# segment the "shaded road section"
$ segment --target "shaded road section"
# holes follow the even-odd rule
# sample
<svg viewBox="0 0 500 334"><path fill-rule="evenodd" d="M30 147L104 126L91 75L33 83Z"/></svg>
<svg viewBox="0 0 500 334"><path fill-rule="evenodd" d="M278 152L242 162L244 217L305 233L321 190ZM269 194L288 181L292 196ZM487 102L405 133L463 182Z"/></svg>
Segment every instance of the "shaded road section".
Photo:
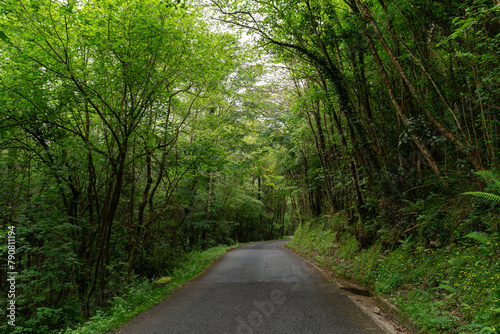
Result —
<svg viewBox="0 0 500 334"><path fill-rule="evenodd" d="M256 334L289 333L294 334L380 334L384 332L333 284L327 281L309 264L298 256L283 248L284 240L247 244L229 252L204 274L173 294L171 298L163 301L151 309L139 315L129 323L121 327L116 333L127 334Z"/></svg>

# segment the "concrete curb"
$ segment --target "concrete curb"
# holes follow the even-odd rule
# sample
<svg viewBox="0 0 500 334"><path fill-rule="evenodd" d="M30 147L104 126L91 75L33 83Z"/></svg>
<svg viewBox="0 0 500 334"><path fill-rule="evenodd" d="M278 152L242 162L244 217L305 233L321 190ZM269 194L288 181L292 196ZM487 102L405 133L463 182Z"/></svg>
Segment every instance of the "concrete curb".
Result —
<svg viewBox="0 0 500 334"><path fill-rule="evenodd" d="M411 333L416 334L427 334L428 332L422 329L411 319L394 305L387 300L381 296L374 296L374 300L377 306L389 314L397 321L407 328Z"/></svg>
<svg viewBox="0 0 500 334"><path fill-rule="evenodd" d="M309 258L304 254L292 249L285 244L284 246L289 250L306 259L311 262L326 275L334 278L337 286L341 289L357 295L372 297L376 305L413 334L427 334L428 332L422 329L412 320L405 314L381 295L375 293L374 288L357 279L344 274L346 273L339 272L330 267L327 267L317 262L313 259ZM325 274L324 271L330 272L330 275Z"/></svg>

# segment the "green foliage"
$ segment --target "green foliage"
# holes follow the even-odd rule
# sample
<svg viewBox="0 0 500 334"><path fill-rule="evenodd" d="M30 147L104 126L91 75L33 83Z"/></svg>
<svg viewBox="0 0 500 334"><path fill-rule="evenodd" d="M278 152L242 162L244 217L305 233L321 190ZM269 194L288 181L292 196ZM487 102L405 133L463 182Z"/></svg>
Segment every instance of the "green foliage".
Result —
<svg viewBox="0 0 500 334"><path fill-rule="evenodd" d="M331 238L327 241L320 236L330 233L328 227L314 227L306 224L300 227L290 243L291 247L340 274L364 283L369 287L373 287L375 293L383 294L395 303L399 309L417 323L421 329L433 333L489 333L500 322L500 314L496 311L500 304L500 264L498 260L500 239L497 234L488 234L480 232L470 233L453 245L439 248L419 247L415 238L407 238L399 247L392 251L381 251L380 245L375 244L369 249L357 249L352 247L353 236L342 235L337 239Z"/></svg>
<svg viewBox="0 0 500 334"><path fill-rule="evenodd" d="M488 193L482 192L466 192L462 194L469 195L470 195L483 198L489 201L496 202L500 202L500 196L495 194Z"/></svg>
<svg viewBox="0 0 500 334"><path fill-rule="evenodd" d="M122 295L113 297L112 305L110 309L106 311L98 311L96 315L83 325L74 329L69 329L59 332L67 334L96 334L108 332L127 322L138 314L150 308L162 300L169 297L173 291L177 290L180 286L204 270L206 266L213 262L221 256L229 249L236 246L219 246L202 251L197 251L190 253L179 263L173 274L173 281L168 284L162 285L158 287L155 281L139 280L126 287L125 291Z"/></svg>
<svg viewBox="0 0 500 334"><path fill-rule="evenodd" d="M286 199L274 195L282 185L273 180L277 188L255 185L258 167L267 168L266 174L273 174L272 164L259 162L268 158L265 151L266 143L250 142L264 125L256 116L260 107L247 107L256 97L242 91L241 86L251 87L262 72L262 65L252 65L255 54L242 46L236 34L214 28L197 7L183 1L88 1L82 2L26 1L22 2L2 1L0 22L0 227L15 225L18 233L19 300L17 331L45 333L77 325L93 317L96 328L116 295L122 296L123 288L133 282L172 274L185 253L221 244L234 244L236 240L255 240L278 236L286 224ZM5 275L2 271L0 288L6 287ZM277 105L268 101L266 108Z"/></svg>
<svg viewBox="0 0 500 334"><path fill-rule="evenodd" d="M159 278L159 279L155 281L155 284L164 284L169 283L172 279L172 277L163 277Z"/></svg>
<svg viewBox="0 0 500 334"><path fill-rule="evenodd" d="M480 176L485 180L492 191L500 193L500 175L492 171L479 171L475 173ZM500 195L489 193L483 192L474 192L466 192L462 194L469 195L480 197L493 202L500 202Z"/></svg>
<svg viewBox="0 0 500 334"><path fill-rule="evenodd" d="M22 309L18 329L45 333L95 317L98 324L114 296L136 279L170 276L186 253L222 244L283 237L308 220L315 223L301 227L296 235L320 257L335 254L343 260L333 264L340 270L374 284L378 290L389 293L427 276L436 290L423 300L432 300L437 292L455 296L464 293L441 273L404 269L398 261L412 262L410 255L418 256L432 269L431 254L464 242L473 249L476 262L498 251L491 244L497 240L500 177L493 172L478 172L492 192L467 192L472 171L498 167L500 141L499 130L500 80L498 7L487 0L434 2L426 0L376 1L262 1L252 0L210 1L213 14L188 1L131 0L73 1L4 0L0 12L0 226L15 225L19 232ZM248 42L240 43L239 34L208 21L210 15L252 32ZM438 313L426 322L434 328L455 326L455 319ZM464 192L493 202L473 201L456 195ZM451 257L452 268L467 260ZM0 289L5 286L4 274L0 274Z"/></svg>
<svg viewBox="0 0 500 334"><path fill-rule="evenodd" d="M362 247L367 247L380 237L385 243L395 245L401 235L410 232L429 236L429 243L448 243L455 237L452 224L445 224L447 200L465 189L471 171L498 165L498 150L500 143L498 133L498 80L499 74L497 6L486 0L450 1L445 4L425 0L384 3L355 1L345 2L310 1L306 3L291 1L273 3L250 0L212 1L219 17L240 27L247 28L280 64L286 64L289 74L281 93L286 96L289 112L280 114L280 120L285 124L282 144L285 149L281 154L283 173L290 185L296 187L293 196L300 207L296 208L296 216L306 220L339 211L347 212L349 223ZM404 212L410 202L415 204L413 212ZM438 207L433 195L444 198ZM497 194L481 195L497 201Z"/></svg>
<svg viewBox="0 0 500 334"><path fill-rule="evenodd" d="M486 233L482 232L478 232L474 231L466 235L465 238L468 238L473 239L483 244L489 244L491 243L491 239L489 235Z"/></svg>

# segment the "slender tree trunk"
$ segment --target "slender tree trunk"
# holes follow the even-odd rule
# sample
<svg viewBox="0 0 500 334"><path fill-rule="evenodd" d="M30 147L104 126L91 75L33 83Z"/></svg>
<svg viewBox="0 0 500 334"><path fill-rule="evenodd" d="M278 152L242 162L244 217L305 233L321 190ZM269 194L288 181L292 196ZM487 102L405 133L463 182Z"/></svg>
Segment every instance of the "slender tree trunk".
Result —
<svg viewBox="0 0 500 334"><path fill-rule="evenodd" d="M477 170L482 170L484 167L480 160L473 154L474 152L467 149L470 145L470 143L464 143L460 140L437 119L432 114L426 106L425 103L417 91L417 89L408 77L399 61L383 36L376 22L366 6L359 0L354 0L362 14L364 19L366 19L371 25L379 41L391 60L396 69L407 85L415 99L417 100L427 116L436 127L451 141L458 147L460 148Z"/></svg>
<svg viewBox="0 0 500 334"><path fill-rule="evenodd" d="M392 103L396 110L397 114L401 119L406 126L409 120L407 115L404 113L403 109L398 101L389 79L389 78L378 52L375 47L372 39L369 33L363 25L362 29L375 61L377 63L379 70L381 76L390 98ZM441 178L441 173L437 163L431 153L425 145L425 144L421 142L416 134L411 134L414 143L425 158L429 163L434 172Z"/></svg>

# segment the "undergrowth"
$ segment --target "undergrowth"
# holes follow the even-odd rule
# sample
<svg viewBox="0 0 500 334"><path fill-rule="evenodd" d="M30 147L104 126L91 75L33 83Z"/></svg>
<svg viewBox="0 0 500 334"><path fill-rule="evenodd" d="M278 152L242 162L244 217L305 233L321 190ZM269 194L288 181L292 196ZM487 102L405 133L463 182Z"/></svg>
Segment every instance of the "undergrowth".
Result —
<svg viewBox="0 0 500 334"><path fill-rule="evenodd" d="M166 285L159 287L155 287L155 280L137 280L128 286L122 295L114 297L110 309L98 311L96 315L81 326L74 329L66 329L59 334L94 334L105 333L115 329L124 324L140 313L148 309L169 296L172 292L176 290L188 281L203 271L208 265L216 260L228 250L237 246L219 246L202 251L194 251L186 255L178 267L172 271L172 275L173 279Z"/></svg>
<svg viewBox="0 0 500 334"><path fill-rule="evenodd" d="M381 242L374 242L370 248L361 249L354 236L348 232L340 233L335 218L332 224L305 224L298 229L288 246L331 269L341 276L348 277L370 288L374 293L385 296L420 327L424 333L500 333L500 270L499 249L500 239L496 229L485 232L472 232L457 236L453 242L445 246L432 247L415 237L409 237L393 249L384 249Z"/></svg>

